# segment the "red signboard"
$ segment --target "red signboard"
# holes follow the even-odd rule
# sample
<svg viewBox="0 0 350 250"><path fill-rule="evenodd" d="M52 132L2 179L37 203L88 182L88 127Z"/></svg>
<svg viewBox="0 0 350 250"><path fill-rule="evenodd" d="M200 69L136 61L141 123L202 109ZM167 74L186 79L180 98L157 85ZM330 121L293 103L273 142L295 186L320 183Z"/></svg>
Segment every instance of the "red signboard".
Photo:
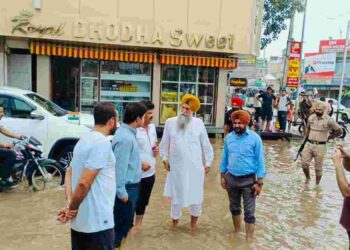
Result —
<svg viewBox="0 0 350 250"><path fill-rule="evenodd" d="M324 53L330 53L343 52L344 48L344 47L346 43L345 39L338 39L334 40L324 40L320 41L320 45L319 52Z"/></svg>
<svg viewBox="0 0 350 250"><path fill-rule="evenodd" d="M290 56L289 60L288 73L286 86L295 88L298 87L299 79L300 62L301 54L301 42L293 42L291 43L290 52Z"/></svg>

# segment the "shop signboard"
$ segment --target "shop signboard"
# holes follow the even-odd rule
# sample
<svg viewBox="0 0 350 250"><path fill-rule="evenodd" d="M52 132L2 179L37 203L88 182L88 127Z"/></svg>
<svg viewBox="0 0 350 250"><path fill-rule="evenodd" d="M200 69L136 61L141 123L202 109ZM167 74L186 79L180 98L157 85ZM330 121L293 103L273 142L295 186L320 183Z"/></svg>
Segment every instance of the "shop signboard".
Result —
<svg viewBox="0 0 350 250"><path fill-rule="evenodd" d="M320 41L320 45L319 52L322 53L333 53L342 52L344 51L345 43L345 39L337 39L335 40L324 40Z"/></svg>
<svg viewBox="0 0 350 250"><path fill-rule="evenodd" d="M293 42L291 43L290 52L290 56L288 69L287 82L286 86L289 87L297 87L299 82L299 70L301 65L300 61L301 55L301 42Z"/></svg>
<svg viewBox="0 0 350 250"><path fill-rule="evenodd" d="M248 78L231 78L230 81L230 86L233 87L246 87L248 82L247 79Z"/></svg>
<svg viewBox="0 0 350 250"><path fill-rule="evenodd" d="M309 80L313 80L318 79L316 80L326 81L332 79L334 76L336 64L336 53L305 53L305 58L303 72L303 79Z"/></svg>

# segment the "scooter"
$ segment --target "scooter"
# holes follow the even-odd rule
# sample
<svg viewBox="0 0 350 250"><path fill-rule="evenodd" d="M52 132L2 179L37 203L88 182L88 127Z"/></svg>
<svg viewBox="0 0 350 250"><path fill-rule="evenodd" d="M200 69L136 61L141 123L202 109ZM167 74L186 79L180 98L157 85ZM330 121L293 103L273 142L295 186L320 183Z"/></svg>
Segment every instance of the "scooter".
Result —
<svg viewBox="0 0 350 250"><path fill-rule="evenodd" d="M16 153L16 161L14 165L11 173L11 177L15 183L28 182L29 187L33 187L34 190L44 190L46 186L55 187L60 186L64 184L65 171L62 168L55 160L44 158L42 156L43 152L41 148L41 144L38 140L33 137L29 137L19 141L14 142L14 147L13 149ZM0 191L4 191L9 188L7 187L0 186ZM0 170L2 166L0 163Z"/></svg>

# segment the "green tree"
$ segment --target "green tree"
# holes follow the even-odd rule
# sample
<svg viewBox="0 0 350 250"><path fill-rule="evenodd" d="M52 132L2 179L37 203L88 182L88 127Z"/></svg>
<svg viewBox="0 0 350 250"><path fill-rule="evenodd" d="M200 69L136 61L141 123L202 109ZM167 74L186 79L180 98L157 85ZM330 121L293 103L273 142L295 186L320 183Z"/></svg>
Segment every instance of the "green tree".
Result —
<svg viewBox="0 0 350 250"><path fill-rule="evenodd" d="M273 41L277 39L279 35L283 30L287 29L286 21L290 19L295 12L301 12L304 10L305 0L264 0L264 5L263 28L263 32L261 40L261 49L263 49Z"/></svg>

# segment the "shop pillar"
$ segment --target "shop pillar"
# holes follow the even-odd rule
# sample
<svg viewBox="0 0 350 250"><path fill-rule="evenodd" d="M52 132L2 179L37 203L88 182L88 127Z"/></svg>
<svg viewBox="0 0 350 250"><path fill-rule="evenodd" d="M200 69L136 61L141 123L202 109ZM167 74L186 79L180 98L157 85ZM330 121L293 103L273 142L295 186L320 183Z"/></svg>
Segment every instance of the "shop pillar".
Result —
<svg viewBox="0 0 350 250"><path fill-rule="evenodd" d="M7 76L6 61L5 44L5 39L1 37L0 38L0 85L5 85L7 80Z"/></svg>
<svg viewBox="0 0 350 250"><path fill-rule="evenodd" d="M219 128L223 128L224 124L225 108L226 99L227 85L227 79L228 69L220 68L219 70L218 89L216 111L216 127Z"/></svg>
<svg viewBox="0 0 350 250"><path fill-rule="evenodd" d="M160 107L161 79L161 66L159 63L155 63L153 66L153 73L152 78L153 76L152 83L152 102L153 102L155 106L154 115L154 124L155 124L159 125L160 117Z"/></svg>
<svg viewBox="0 0 350 250"><path fill-rule="evenodd" d="M37 93L49 99L51 99L51 93L50 64L50 57L46 56L37 56Z"/></svg>

